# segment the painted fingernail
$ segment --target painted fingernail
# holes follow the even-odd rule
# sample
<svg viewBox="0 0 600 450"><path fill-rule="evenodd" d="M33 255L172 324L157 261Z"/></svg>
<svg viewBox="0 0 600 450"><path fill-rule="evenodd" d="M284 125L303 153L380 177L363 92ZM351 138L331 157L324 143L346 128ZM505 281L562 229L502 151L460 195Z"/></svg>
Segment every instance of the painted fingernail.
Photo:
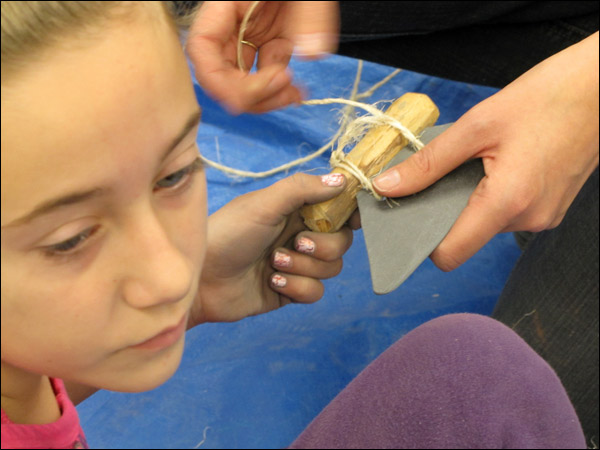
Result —
<svg viewBox="0 0 600 450"><path fill-rule="evenodd" d="M332 187L338 187L344 184L344 182L345 178L343 174L337 173L329 173L331 174L323 175L321 178L322 183L327 186Z"/></svg>
<svg viewBox="0 0 600 450"><path fill-rule="evenodd" d="M373 183L378 190L383 191L388 191L396 187L400 184L401 178L400 180L400 175L397 170L390 170L385 172L381 175L377 177L373 180Z"/></svg>
<svg viewBox="0 0 600 450"><path fill-rule="evenodd" d="M272 276L271 280L272 286L280 288L285 287L287 283L287 279L281 275L277 274L276 274Z"/></svg>
<svg viewBox="0 0 600 450"><path fill-rule="evenodd" d="M291 256L287 254L282 252L276 251L274 255L274 265L287 268L291 267L292 263Z"/></svg>
<svg viewBox="0 0 600 450"><path fill-rule="evenodd" d="M301 237L296 243L296 250L302 253L309 254L310 254L314 253L315 249L315 242L305 237Z"/></svg>

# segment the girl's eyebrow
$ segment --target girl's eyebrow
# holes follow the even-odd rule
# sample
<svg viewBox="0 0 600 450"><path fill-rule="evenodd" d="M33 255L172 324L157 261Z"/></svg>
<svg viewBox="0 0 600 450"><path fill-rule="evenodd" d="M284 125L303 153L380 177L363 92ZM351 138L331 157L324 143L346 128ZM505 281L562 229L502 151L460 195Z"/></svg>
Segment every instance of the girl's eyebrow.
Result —
<svg viewBox="0 0 600 450"><path fill-rule="evenodd" d="M32 210L31 212L20 218L16 219L0 228L4 229L5 228L19 226L29 222L40 216L62 207L79 203L96 198L107 193L108 189L102 188L96 188L90 190L66 195L58 198L45 201Z"/></svg>
<svg viewBox="0 0 600 450"><path fill-rule="evenodd" d="M72 193L53 199L48 200L35 207L31 212L6 224L1 227L2 229L12 227L19 226L29 222L40 216L48 213L62 207L79 203L91 200L107 194L110 190L109 188L96 188L84 191ZM176 149L183 139L188 135L191 130L199 124L201 116L201 110L197 109L188 119L181 131L174 139L171 144L166 150L160 159L161 163L165 160L172 151Z"/></svg>
<svg viewBox="0 0 600 450"><path fill-rule="evenodd" d="M188 135L190 131L200 123L201 117L201 109L196 109L189 117L181 131L174 139L169 147L167 148L160 161L163 162L169 155L172 151L176 149L183 139Z"/></svg>

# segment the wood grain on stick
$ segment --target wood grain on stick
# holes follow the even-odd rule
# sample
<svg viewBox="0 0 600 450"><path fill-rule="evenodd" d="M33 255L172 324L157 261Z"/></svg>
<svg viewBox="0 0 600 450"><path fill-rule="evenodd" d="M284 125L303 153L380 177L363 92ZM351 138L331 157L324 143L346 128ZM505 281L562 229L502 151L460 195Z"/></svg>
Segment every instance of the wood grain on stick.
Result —
<svg viewBox="0 0 600 450"><path fill-rule="evenodd" d="M346 155L346 159L352 162L370 178L378 174L383 168L408 142L399 130L388 125L380 125L369 130L360 142ZM307 227L313 231L326 232L336 232L343 226L357 207L356 195L362 188L360 182L345 169L339 167L334 169L331 173L342 173L346 178L346 185L343 192L335 198L317 204L304 206L301 210L301 214ZM439 116L439 110L430 98L426 94L407 93L392 103L385 113L399 121L415 135L419 135L424 129L433 125Z"/></svg>

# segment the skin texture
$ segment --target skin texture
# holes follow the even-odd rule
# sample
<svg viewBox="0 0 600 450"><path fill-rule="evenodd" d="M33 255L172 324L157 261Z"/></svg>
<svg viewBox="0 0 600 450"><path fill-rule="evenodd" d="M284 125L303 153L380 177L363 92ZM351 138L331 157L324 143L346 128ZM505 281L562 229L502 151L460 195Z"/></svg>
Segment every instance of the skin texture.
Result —
<svg viewBox="0 0 600 450"><path fill-rule="evenodd" d="M343 187L327 187L318 176L299 175L235 201L208 219L205 177L201 166L197 168L196 121L170 153L164 154L198 109L189 70L176 32L157 2L136 4L136 20L107 27L104 37L79 47L49 51L38 65L33 64L2 90L1 254L2 286L2 408L15 423L50 423L60 416L48 377L63 378L75 404L98 388L130 392L152 390L172 376L181 361L185 332L170 346L156 350L132 348L183 321L188 328L206 321L236 320L283 306L292 300L315 302L324 293L319 278L334 276L341 268L341 257L353 239L348 229L331 236L312 236L321 250L307 256L292 250L294 235L302 230L294 211L306 201L321 201L336 195ZM24 223L22 219L39 205L57 197L91 190L96 193L88 199L62 206ZM290 272L288 285L275 292L271 284L273 253L277 250L289 253L292 265L277 273ZM249 243L247 247L236 245L238 241ZM234 226L246 221L245 229Z"/></svg>
<svg viewBox="0 0 600 450"><path fill-rule="evenodd" d="M598 32L540 63L493 96L475 106L444 133L406 161L376 178L374 184L380 194L390 196L406 196L422 190L469 158L482 158L486 175L472 195L467 206L453 227L431 256L434 263L444 271L453 270L471 257L497 233L516 231L542 231L559 225L577 194L589 176L598 165ZM394 181L385 186L383 178L391 175Z"/></svg>
<svg viewBox="0 0 600 450"><path fill-rule="evenodd" d="M497 233L513 231L539 231L557 227L585 181L598 165L598 32L540 63L493 96L472 108L448 130L415 155L376 178L374 184L378 194L391 197L405 196L421 191L470 158L483 158L486 175L471 197L468 205L448 235L431 255L433 262L444 271L453 270L470 258ZM282 72L289 59L270 57L273 62L260 64L261 53L269 61L270 48L282 40L289 42L321 42L321 48L335 48L336 37L327 39L339 26L335 2L305 2L302 12L285 9L284 2L266 2L269 8L255 10L253 23L245 36L252 36L259 48L259 64L255 76L234 71L234 45L241 20L250 2L204 2L188 44L198 79L205 89L232 111L260 112L288 105L296 99L290 79L277 78L276 89L267 82ZM253 61L255 51L245 48L246 65ZM314 38L306 39L309 29ZM294 20L288 19L293 12Z"/></svg>
<svg viewBox="0 0 600 450"><path fill-rule="evenodd" d="M314 59L336 50L339 30L339 14L337 2L316 1L312 2L261 2L254 11L248 23L244 38L258 47L258 52L244 44L242 56L246 67L252 67L255 60L258 71L253 74L241 72L237 65L237 47L239 27L246 12L253 2L234 2L206 1L202 6L190 31L187 50L196 68L196 78L209 94L219 101L233 114L245 112L260 113L284 107L302 100L301 90L292 84L292 75L287 67L293 51L307 59Z"/></svg>

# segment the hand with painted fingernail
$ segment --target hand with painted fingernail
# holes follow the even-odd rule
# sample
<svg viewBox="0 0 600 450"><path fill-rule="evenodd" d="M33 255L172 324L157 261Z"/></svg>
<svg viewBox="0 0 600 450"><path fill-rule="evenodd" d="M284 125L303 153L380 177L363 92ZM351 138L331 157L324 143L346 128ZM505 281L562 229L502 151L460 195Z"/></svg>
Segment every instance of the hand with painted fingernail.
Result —
<svg viewBox="0 0 600 450"><path fill-rule="evenodd" d="M324 289L321 280L337 275L342 267L342 257L352 242L352 232L348 226L336 233L315 233L306 231L298 210L304 205L321 202L334 197L343 190L345 183L343 176L297 174L280 181L267 188L246 194L235 199L209 217L207 243L207 253L201 278L198 296L193 306L191 323L195 325L203 322L234 321L273 310L292 302L311 303L321 299Z"/></svg>
<svg viewBox="0 0 600 450"><path fill-rule="evenodd" d="M271 281L273 289L293 301L303 303L311 303L321 298L323 294L324 286L320 280L327 279L337 276L342 269L343 264L342 257L352 244L353 234L349 227L343 227L340 231L333 233L322 233L303 231L294 238L292 249L284 248L279 248L273 253L272 266L277 272L273 274Z"/></svg>
<svg viewBox="0 0 600 450"><path fill-rule="evenodd" d="M239 114L244 112L259 113L281 108L302 101L301 91L292 82L292 75L287 66L293 53L307 59L313 59L336 51L339 31L339 14L337 2L265 1L259 3L252 12L243 37L248 44L242 46L242 57L245 68L252 68L256 59L256 73L239 70L237 62L237 48L240 26L246 13L253 3L248 1L205 1L199 10L190 29L186 49L195 68L197 80L207 93L221 103L233 114Z"/></svg>

